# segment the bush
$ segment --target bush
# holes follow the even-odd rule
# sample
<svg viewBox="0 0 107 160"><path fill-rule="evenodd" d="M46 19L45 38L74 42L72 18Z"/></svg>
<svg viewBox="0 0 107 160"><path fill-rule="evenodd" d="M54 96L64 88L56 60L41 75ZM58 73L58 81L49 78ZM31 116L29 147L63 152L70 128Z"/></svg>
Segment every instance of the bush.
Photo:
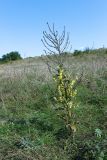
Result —
<svg viewBox="0 0 107 160"><path fill-rule="evenodd" d="M73 54L75 56L83 54L82 53L82 51L80 50L75 50Z"/></svg>
<svg viewBox="0 0 107 160"><path fill-rule="evenodd" d="M5 62L17 60L22 59L21 55L18 53L20 52L14 51L11 52L6 54L2 56L1 61L1 62Z"/></svg>

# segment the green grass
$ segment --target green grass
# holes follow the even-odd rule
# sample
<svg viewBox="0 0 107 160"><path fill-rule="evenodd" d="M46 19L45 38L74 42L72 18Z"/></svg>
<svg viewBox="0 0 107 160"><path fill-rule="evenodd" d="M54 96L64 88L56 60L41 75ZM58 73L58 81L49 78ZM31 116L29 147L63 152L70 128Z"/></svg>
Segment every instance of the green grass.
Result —
<svg viewBox="0 0 107 160"><path fill-rule="evenodd" d="M51 75L47 72L47 68L40 58L38 58L14 62L12 64L0 65L0 76L1 74L0 83L0 160L43 160L70 160L75 158L72 156L82 155L84 148L88 150L84 156L86 160L90 159L91 160L88 156L92 154L90 151L96 156L96 160L101 160L101 155L98 159L98 155L103 154L102 159L106 160L107 158L107 115L107 64L106 66L107 55L101 55L91 54L93 55L74 56L68 56L69 58L65 63L72 77L76 74L80 75L82 71L83 73L82 80L78 87L78 93L77 98L78 106L75 110L75 119L77 123L77 130L75 134L75 142L76 146L74 146L69 138L64 126L63 120L59 119L58 113L60 113L55 109L55 105L52 98L54 94L54 84L51 79ZM97 139L95 135L95 129L100 129L102 133L101 139ZM69 148L64 149L64 146L67 139Z"/></svg>

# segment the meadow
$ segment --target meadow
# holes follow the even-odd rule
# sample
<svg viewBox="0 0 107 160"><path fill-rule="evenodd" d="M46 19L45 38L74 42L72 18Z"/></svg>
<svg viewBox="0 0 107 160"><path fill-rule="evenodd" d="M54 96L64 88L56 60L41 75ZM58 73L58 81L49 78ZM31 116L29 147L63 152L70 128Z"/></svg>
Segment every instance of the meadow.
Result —
<svg viewBox="0 0 107 160"><path fill-rule="evenodd" d="M68 54L64 58L64 64L71 78L82 75L81 80L77 88L78 92L76 98L78 105L75 111L75 118L77 122L77 129L75 133L75 143L73 143L69 136L69 135L64 126L63 120L58 117L58 113L55 107L55 103L53 100L55 89L54 83L51 75L46 64L41 57L29 58L8 63L4 64L0 64L0 160L107 160L107 49L99 49L97 50L93 50L88 53L83 52L78 54ZM68 140L68 143L65 147L66 140Z"/></svg>

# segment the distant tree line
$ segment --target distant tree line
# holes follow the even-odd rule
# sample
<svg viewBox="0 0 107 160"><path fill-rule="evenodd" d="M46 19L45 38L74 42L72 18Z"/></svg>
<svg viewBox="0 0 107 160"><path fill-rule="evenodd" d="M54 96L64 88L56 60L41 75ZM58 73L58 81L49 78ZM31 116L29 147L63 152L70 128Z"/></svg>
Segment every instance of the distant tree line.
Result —
<svg viewBox="0 0 107 160"><path fill-rule="evenodd" d="M6 54L3 55L1 59L0 57L0 62L3 63L11 61L19 60L22 59L22 58L18 51L13 51L11 52L10 52Z"/></svg>
<svg viewBox="0 0 107 160"><path fill-rule="evenodd" d="M98 54L96 53L101 54L107 54L107 48L97 48L95 49L87 47L83 50L77 50L77 49L72 52L64 52L63 55L71 55L72 53L73 56L77 56L85 54Z"/></svg>
<svg viewBox="0 0 107 160"><path fill-rule="evenodd" d="M103 54L107 54L107 48L101 48L95 49L91 49L88 47L86 47L83 51L79 50L74 50L73 55L76 56L86 54L98 54L96 53Z"/></svg>

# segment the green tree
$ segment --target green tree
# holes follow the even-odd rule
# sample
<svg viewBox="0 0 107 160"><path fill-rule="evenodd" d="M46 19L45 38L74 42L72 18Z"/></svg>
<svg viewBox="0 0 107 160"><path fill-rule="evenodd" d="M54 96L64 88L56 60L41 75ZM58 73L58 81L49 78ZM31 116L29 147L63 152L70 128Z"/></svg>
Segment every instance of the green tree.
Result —
<svg viewBox="0 0 107 160"><path fill-rule="evenodd" d="M20 52L14 51L11 52L6 54L2 56L1 61L4 62L12 61L22 59L21 55L18 53Z"/></svg>

